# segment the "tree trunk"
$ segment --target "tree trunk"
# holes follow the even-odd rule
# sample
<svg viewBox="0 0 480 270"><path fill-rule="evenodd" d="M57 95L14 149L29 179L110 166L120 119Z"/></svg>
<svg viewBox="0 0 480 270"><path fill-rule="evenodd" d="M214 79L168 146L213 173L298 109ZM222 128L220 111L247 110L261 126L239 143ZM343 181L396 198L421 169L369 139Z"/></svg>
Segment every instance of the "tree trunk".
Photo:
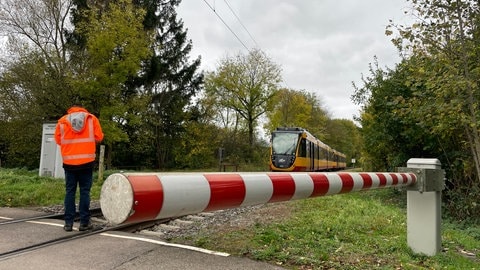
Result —
<svg viewBox="0 0 480 270"><path fill-rule="evenodd" d="M469 142L470 149L474 163L475 167L476 175L477 180L480 182L480 137L478 131L474 129L466 127L465 131Z"/></svg>
<svg viewBox="0 0 480 270"><path fill-rule="evenodd" d="M473 89L471 85L467 85L466 89L468 97L466 101L468 108L468 113L470 117L470 121L466 126L465 130L469 143L475 167L476 175L477 180L480 182L480 136L478 128L476 113L477 113L476 109L477 103L474 95L474 91L479 89ZM457 12L460 34L460 40L462 47L462 52L461 56L463 73L468 82L474 82L476 81L469 69L469 65L468 56L469 50L466 44L466 39L464 33L464 23L462 19L462 13L461 6L458 0L457 1Z"/></svg>

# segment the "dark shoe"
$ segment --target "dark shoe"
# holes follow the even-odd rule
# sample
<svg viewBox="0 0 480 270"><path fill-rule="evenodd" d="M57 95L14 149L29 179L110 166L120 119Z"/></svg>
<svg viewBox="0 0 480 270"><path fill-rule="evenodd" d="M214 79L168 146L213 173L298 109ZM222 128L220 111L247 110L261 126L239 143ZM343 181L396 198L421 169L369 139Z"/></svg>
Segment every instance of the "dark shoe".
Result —
<svg viewBox="0 0 480 270"><path fill-rule="evenodd" d="M68 232L71 232L72 230L73 225L71 224L65 224L64 226L64 230Z"/></svg>
<svg viewBox="0 0 480 270"><path fill-rule="evenodd" d="M83 231L90 230L93 228L93 225L90 223L86 224L80 224L79 229L79 231Z"/></svg>

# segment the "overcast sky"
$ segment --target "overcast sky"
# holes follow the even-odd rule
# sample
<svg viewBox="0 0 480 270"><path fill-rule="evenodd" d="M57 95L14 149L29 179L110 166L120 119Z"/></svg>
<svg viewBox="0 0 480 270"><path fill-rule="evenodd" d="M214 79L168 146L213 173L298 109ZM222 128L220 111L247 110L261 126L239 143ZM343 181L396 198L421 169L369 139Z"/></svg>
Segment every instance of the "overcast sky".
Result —
<svg viewBox="0 0 480 270"><path fill-rule="evenodd" d="M385 28L390 19L400 23L407 22L408 18L403 12L409 7L405 0L229 0L183 0L178 9L178 17L182 19L188 32L188 38L193 41L192 59L201 54L203 70L215 70L219 60L226 56L234 56L240 53L248 54L248 50L257 47L264 51L271 60L280 65L283 71L284 86L296 90L305 90L315 93L333 118L353 119L353 115L359 116L359 107L353 104L350 98L353 93L352 82L360 83L362 74L368 75L368 66L376 56L381 67L393 67L399 60L397 50L385 34ZM222 20L231 28L235 35L225 25Z"/></svg>

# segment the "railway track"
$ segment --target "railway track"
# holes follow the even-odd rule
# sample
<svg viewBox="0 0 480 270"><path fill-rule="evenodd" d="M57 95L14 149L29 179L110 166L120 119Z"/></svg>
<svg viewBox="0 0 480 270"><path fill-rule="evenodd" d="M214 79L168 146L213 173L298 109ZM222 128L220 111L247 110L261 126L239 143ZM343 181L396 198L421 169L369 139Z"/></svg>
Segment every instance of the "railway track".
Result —
<svg viewBox="0 0 480 270"><path fill-rule="evenodd" d="M185 234L195 234L197 230L203 227L218 223L222 223L222 221L254 207L248 207L246 208L232 209L228 211L221 210L213 212L201 213L173 218L163 219L130 224L122 224L115 226L109 225L103 218L100 208L91 208L92 220L95 229L88 231L74 231L54 239L50 239L21 247L12 249L7 251L0 252L0 261L4 260L54 245L63 243L107 232L119 231L144 235L166 240L170 238ZM44 215L10 220L0 222L0 226L24 222L35 222L35 220L48 219L59 219L63 220L63 214L48 214Z"/></svg>
<svg viewBox="0 0 480 270"><path fill-rule="evenodd" d="M32 244L0 253L0 261L27 253L54 245L67 242L110 231L116 231L133 232L145 229L159 224L168 222L171 219L158 220L132 224L123 224L112 226L107 225L106 222L98 224L101 216L102 216L100 208L91 209L92 220L95 217L97 222L93 221L95 227L91 230L80 232L69 233L68 235ZM43 215L9 220L0 222L0 226L22 223L23 222L33 222L37 220L48 219L63 219L63 214L49 214Z"/></svg>
<svg viewBox="0 0 480 270"><path fill-rule="evenodd" d="M0 226L3 225L18 223L31 221L43 219L63 219L65 214L61 214L55 213L53 214L49 214L36 216L23 218L15 219L11 219L4 221L0 221ZM93 217L97 217L102 216L102 213L100 208L92 208L94 209L90 209L91 216ZM78 219L78 212L77 215L76 219Z"/></svg>

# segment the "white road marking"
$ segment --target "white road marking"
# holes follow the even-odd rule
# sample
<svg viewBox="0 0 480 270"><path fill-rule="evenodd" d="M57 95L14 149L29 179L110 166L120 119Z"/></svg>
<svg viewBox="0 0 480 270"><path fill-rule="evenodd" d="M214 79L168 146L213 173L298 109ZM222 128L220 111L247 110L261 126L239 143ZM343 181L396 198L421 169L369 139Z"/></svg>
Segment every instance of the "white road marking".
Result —
<svg viewBox="0 0 480 270"><path fill-rule="evenodd" d="M222 256L226 257L231 255L230 254L222 252L213 251L196 247L178 244L170 243L165 242L146 238L138 237L126 236L118 235L107 233L102 233L99 235L114 237L128 239L142 241L160 245L174 247L186 249L190 250L204 253L214 255Z"/></svg>

